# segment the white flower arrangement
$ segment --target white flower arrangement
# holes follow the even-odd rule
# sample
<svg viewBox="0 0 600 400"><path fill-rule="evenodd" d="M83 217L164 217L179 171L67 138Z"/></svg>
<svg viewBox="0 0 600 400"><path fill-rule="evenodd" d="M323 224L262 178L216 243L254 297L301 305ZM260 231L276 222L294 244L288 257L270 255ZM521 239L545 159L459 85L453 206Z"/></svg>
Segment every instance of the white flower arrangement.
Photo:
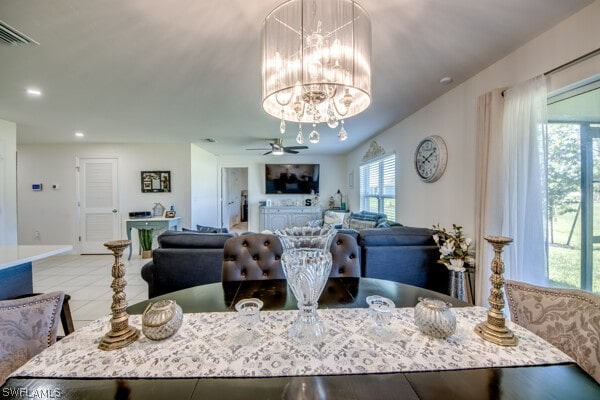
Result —
<svg viewBox="0 0 600 400"><path fill-rule="evenodd" d="M475 261L470 250L472 239L464 237L462 230L462 226L452 225L453 232L449 232L444 228L440 228L439 224L432 227L438 232L432 236L439 249L440 255L439 263L445 265L449 270L461 272L466 271L465 264L474 267Z"/></svg>

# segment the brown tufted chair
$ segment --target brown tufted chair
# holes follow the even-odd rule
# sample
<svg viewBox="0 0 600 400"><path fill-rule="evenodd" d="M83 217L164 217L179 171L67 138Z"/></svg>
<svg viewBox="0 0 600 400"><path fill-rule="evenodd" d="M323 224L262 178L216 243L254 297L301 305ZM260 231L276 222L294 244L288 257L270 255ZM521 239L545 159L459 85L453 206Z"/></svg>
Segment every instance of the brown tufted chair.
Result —
<svg viewBox="0 0 600 400"><path fill-rule="evenodd" d="M224 246L224 260L222 266L222 281L258 280L267 279L285 279L281 263L281 257L283 250L281 243L276 236L268 234L248 234L228 239ZM359 251L357 243L353 236L337 233L332 242L331 249L333 262L330 277L360 277L360 262L358 257Z"/></svg>

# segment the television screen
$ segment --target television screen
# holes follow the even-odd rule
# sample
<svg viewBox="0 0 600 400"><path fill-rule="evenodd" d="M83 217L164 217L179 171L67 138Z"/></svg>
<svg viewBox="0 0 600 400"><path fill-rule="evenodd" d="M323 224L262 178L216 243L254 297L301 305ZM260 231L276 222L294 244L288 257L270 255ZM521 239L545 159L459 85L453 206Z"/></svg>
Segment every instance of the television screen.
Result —
<svg viewBox="0 0 600 400"><path fill-rule="evenodd" d="M265 189L266 194L309 194L319 192L319 175L320 171L319 164L265 164L265 176L266 180Z"/></svg>

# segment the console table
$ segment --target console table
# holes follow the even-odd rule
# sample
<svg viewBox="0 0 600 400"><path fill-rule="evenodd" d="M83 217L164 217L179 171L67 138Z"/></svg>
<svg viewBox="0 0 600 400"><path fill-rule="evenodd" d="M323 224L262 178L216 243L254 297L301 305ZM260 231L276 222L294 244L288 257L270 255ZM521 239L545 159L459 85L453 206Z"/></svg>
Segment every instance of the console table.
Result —
<svg viewBox="0 0 600 400"><path fill-rule="evenodd" d="M167 218L159 217L153 217L151 218L127 219L126 222L126 227L127 237L131 242L131 232L132 228L139 229L153 229L154 231L175 230L179 230L180 222L180 217ZM132 246L130 243L129 248L129 255L128 260L132 259L131 258L132 250ZM141 254L141 247L139 247L139 254Z"/></svg>
<svg viewBox="0 0 600 400"><path fill-rule="evenodd" d="M323 216L321 207L315 206L308 207L288 206L261 206L259 210L260 219L259 220L259 227L260 231L267 230L274 231L278 229L288 228L296 226L305 226L310 220L321 220Z"/></svg>

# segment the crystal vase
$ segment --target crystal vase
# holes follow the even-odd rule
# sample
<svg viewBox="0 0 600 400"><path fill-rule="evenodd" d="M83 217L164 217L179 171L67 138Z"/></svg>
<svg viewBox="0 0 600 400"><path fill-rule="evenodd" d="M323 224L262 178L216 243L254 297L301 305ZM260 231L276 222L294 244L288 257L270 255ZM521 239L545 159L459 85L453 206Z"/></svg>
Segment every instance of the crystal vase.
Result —
<svg viewBox="0 0 600 400"><path fill-rule="evenodd" d="M330 250L331 243L336 233L335 229L325 229L318 227L295 227L276 231L284 250L281 261L288 284L298 303L299 313L291 328L290 335L293 339L301 343L307 344L320 342L325 333L323 325L317 313L318 301L330 274L332 263L332 256Z"/></svg>

